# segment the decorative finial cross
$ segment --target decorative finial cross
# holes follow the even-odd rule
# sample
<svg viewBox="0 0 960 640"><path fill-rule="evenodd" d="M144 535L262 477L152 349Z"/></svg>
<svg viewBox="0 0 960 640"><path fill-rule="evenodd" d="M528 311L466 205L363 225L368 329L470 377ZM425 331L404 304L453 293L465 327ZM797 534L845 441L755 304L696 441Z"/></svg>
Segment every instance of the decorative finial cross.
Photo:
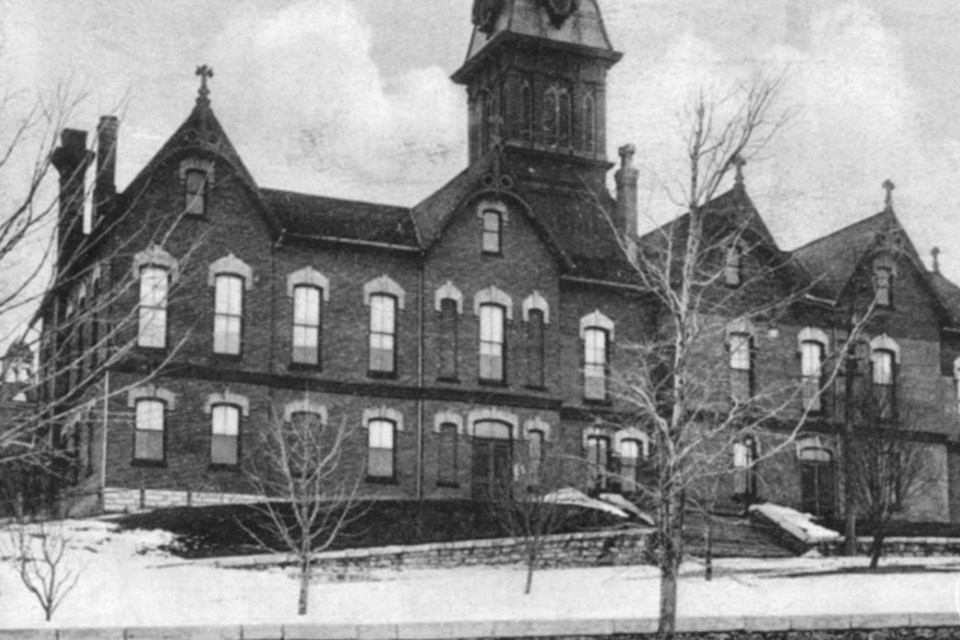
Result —
<svg viewBox="0 0 960 640"><path fill-rule="evenodd" d="M932 248L931 252L933 264L932 265L932 269L934 273L940 273L939 262L939 257L941 250L936 246Z"/></svg>
<svg viewBox="0 0 960 640"><path fill-rule="evenodd" d="M892 208L893 202L892 198L892 194L895 189L894 183L889 179L888 179L883 182L882 186L886 193L885 198L885 206L888 210Z"/></svg>
<svg viewBox="0 0 960 640"><path fill-rule="evenodd" d="M197 67L195 74L201 78L198 101L208 102L209 90L207 84L208 78L212 78L214 74L213 69L205 64Z"/></svg>
<svg viewBox="0 0 960 640"><path fill-rule="evenodd" d="M730 162L735 166L735 185L743 185L744 181L743 168L748 162L738 153L732 157Z"/></svg>

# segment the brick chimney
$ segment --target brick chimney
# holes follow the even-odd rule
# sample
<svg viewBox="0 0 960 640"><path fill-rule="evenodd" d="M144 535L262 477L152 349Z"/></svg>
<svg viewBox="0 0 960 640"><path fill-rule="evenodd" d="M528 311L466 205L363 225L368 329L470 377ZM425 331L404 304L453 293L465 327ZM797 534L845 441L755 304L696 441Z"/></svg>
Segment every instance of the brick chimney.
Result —
<svg viewBox="0 0 960 640"><path fill-rule="evenodd" d="M621 160L621 166L615 174L616 192L616 213L618 230L628 238L635 237L637 230L638 200L638 180L639 172L633 165L633 158L636 151L633 143L619 147L619 153Z"/></svg>
<svg viewBox="0 0 960 640"><path fill-rule="evenodd" d="M116 193L115 177L116 167L118 132L118 118L114 116L101 116L97 131L97 155L96 176L94 198L94 212L95 220L101 215L103 207Z"/></svg>
<svg viewBox="0 0 960 640"><path fill-rule="evenodd" d="M87 132L73 129L64 129L61 134L61 146L54 150L50 160L60 175L58 228L58 264L61 269L67 265L84 238L83 225L84 183L86 170L93 159L93 153L87 150L86 145Z"/></svg>

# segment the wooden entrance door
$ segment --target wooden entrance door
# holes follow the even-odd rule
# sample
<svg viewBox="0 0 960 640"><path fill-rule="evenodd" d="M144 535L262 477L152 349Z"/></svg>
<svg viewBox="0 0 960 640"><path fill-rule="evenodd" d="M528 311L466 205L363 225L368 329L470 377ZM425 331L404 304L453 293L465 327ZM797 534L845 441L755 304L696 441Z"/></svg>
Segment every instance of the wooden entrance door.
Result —
<svg viewBox="0 0 960 640"><path fill-rule="evenodd" d="M801 462L801 489L802 509L806 512L822 518L832 519L835 515L835 489L836 485L835 466L832 461L805 461Z"/></svg>

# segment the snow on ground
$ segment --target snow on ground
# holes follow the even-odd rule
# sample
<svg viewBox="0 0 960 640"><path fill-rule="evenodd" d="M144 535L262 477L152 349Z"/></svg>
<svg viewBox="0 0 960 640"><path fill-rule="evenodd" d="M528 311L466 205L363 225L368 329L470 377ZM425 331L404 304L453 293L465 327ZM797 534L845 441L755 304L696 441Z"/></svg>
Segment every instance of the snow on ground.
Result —
<svg viewBox="0 0 960 640"><path fill-rule="evenodd" d="M803 542L810 544L822 541L838 539L840 537L839 533L821 526L813 522L810 514L802 513L790 508L770 503L765 503L750 506L750 511L759 512L777 524Z"/></svg>
<svg viewBox="0 0 960 640"><path fill-rule="evenodd" d="M168 534L157 532L121 532L105 522L72 520L63 525L72 542L64 563L83 569L80 581L54 617L53 626L120 626L307 622L348 623L391 623L471 620L636 618L656 616L658 580L655 568L643 566L553 570L535 574L532 595L523 595L524 570L519 567L468 568L437 571L381 571L365 582L315 583L311 589L310 612L306 618L296 616L297 583L292 572L284 569L239 570L202 566L167 555L156 548L170 540ZM790 558L783 560L737 559L716 560L714 581L704 582L701 564L686 563L680 589L680 616L860 614L911 612L955 612L954 597L960 576L960 558L885 559L886 566L923 564L924 569L882 574L822 574L829 571L866 564L865 558ZM9 561L0 563L0 628L45 627L40 607L22 586ZM5 532L0 530L0 548L9 551Z"/></svg>

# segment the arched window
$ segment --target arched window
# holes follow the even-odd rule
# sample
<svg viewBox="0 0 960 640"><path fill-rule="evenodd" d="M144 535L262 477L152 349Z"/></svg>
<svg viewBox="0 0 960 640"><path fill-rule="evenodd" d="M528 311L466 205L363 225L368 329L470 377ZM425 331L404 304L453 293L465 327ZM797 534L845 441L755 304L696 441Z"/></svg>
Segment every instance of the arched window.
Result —
<svg viewBox="0 0 960 640"><path fill-rule="evenodd" d="M806 438L798 442L798 455L801 479L801 507L804 512L823 518L833 518L835 510L836 483L834 457L832 451L821 443L819 437Z"/></svg>
<svg viewBox="0 0 960 640"><path fill-rule="evenodd" d="M874 290L876 305L884 307L888 307L893 305L893 286L895 278L897 274L894 261L887 256L881 256L874 261L873 270L874 268L873 278Z"/></svg>
<svg viewBox="0 0 960 640"><path fill-rule="evenodd" d="M241 276L225 273L216 275L215 286L214 352L220 354L239 355L241 351L244 282Z"/></svg>
<svg viewBox="0 0 960 640"><path fill-rule="evenodd" d="M597 130L595 101L592 94L589 93L583 97L582 110L582 146L583 150L589 153L595 153L597 144L596 137Z"/></svg>
<svg viewBox="0 0 960 640"><path fill-rule="evenodd" d="M395 476L394 460L396 424L391 420L380 418L375 418L368 421L367 425L368 431L368 443L367 474L369 480L392 481Z"/></svg>
<svg viewBox="0 0 960 640"><path fill-rule="evenodd" d="M726 285L730 287L736 287L741 285L742 281L742 277L743 247L738 243L734 243L727 248L724 269L724 276Z"/></svg>
<svg viewBox="0 0 960 640"><path fill-rule="evenodd" d="M570 148L572 141L572 123L571 94L565 89L561 89L559 96L559 146L565 148Z"/></svg>
<svg viewBox="0 0 960 640"><path fill-rule="evenodd" d="M128 393L128 406L134 409L134 462L155 463L164 463L166 459L166 413L175 409L175 396L168 390L150 385L133 389Z"/></svg>
<svg viewBox="0 0 960 640"><path fill-rule="evenodd" d="M824 344L814 340L806 340L801 343L801 357L802 391L804 409L813 412L821 412L823 403L820 394Z"/></svg>
<svg viewBox="0 0 960 640"><path fill-rule="evenodd" d="M150 348L165 348L167 339L167 299L169 288L169 271L165 268L151 265L142 267L140 271L140 294L138 346Z"/></svg>
<svg viewBox="0 0 960 640"><path fill-rule="evenodd" d="M451 422L440 423L438 434L438 473L437 480L438 486L454 487L458 486L457 470L458 426Z"/></svg>
<svg viewBox="0 0 960 640"><path fill-rule="evenodd" d="M545 459L545 442L546 440L544 431L539 429L532 429L527 432L527 454L528 458L527 479L528 483L532 485L539 485L542 481L543 467Z"/></svg>
<svg viewBox="0 0 960 640"><path fill-rule="evenodd" d="M483 211L482 216L483 225L482 236L482 250L483 254L500 255L502 252L502 219L499 211L489 209Z"/></svg>
<svg viewBox="0 0 960 640"><path fill-rule="evenodd" d="M323 293L321 289L315 286L304 284L293 287L292 359L294 363L314 365L320 365L320 349L322 330L322 309Z"/></svg>
<svg viewBox="0 0 960 640"><path fill-rule="evenodd" d="M241 409L237 405L229 404L216 404L211 407L211 464L217 465L236 466L239 462L240 424Z"/></svg>
<svg viewBox="0 0 960 640"><path fill-rule="evenodd" d="M393 295L378 293L370 296L369 372L373 373L392 374L396 372L396 312L397 300Z"/></svg>
<svg viewBox="0 0 960 640"><path fill-rule="evenodd" d="M580 319L580 336L583 342L583 379L584 399L592 401L605 401L607 397L607 384L610 344L614 336L614 322L598 310Z"/></svg>
<svg viewBox="0 0 960 640"><path fill-rule="evenodd" d="M207 175L205 171L198 169L188 169L185 175L185 213L190 214L203 215L206 210L206 193Z"/></svg>
<svg viewBox="0 0 960 640"><path fill-rule="evenodd" d="M639 440L629 438L621 441L619 449L620 457L620 473L622 485L622 490L629 493L637 490L639 478L638 479L639 464L643 447Z"/></svg>
<svg viewBox="0 0 960 640"><path fill-rule="evenodd" d="M527 329L527 339L528 385L535 388L543 388L545 384L545 322L544 311L540 309L531 309L528 314Z"/></svg>
<svg viewBox="0 0 960 640"><path fill-rule="evenodd" d="M529 142L532 138L533 122L533 102L531 85L529 81L525 80L522 84L520 95L520 138L525 141Z"/></svg>
<svg viewBox="0 0 960 640"><path fill-rule="evenodd" d="M593 489L604 490L608 487L612 457L611 459L610 436L597 432L591 432L586 435L586 454L590 484Z"/></svg>
<svg viewBox="0 0 960 640"><path fill-rule="evenodd" d="M559 130L560 126L559 107L559 88L555 85L547 88L544 94L543 115L543 143L548 146L556 146L559 141Z"/></svg>
<svg viewBox="0 0 960 640"><path fill-rule="evenodd" d="M756 442L752 436L747 436L741 441L734 444L733 449L734 481L734 493L748 500L755 498L757 493L755 470L754 466L757 458L757 451Z"/></svg>
<svg viewBox="0 0 960 640"><path fill-rule="evenodd" d="M880 418L891 418L894 414L895 388L895 355L892 351L884 349L876 349L871 353L872 379L874 391L874 396L873 400L876 404Z"/></svg>
<svg viewBox="0 0 960 640"><path fill-rule="evenodd" d="M736 332L728 335L730 379L730 391L731 399L736 402L747 402L753 395L752 383L753 343L752 336L747 333Z"/></svg>
<svg viewBox="0 0 960 640"><path fill-rule="evenodd" d="M481 381L496 382L501 383L505 381L505 309L501 304L480 304L479 377Z"/></svg>

